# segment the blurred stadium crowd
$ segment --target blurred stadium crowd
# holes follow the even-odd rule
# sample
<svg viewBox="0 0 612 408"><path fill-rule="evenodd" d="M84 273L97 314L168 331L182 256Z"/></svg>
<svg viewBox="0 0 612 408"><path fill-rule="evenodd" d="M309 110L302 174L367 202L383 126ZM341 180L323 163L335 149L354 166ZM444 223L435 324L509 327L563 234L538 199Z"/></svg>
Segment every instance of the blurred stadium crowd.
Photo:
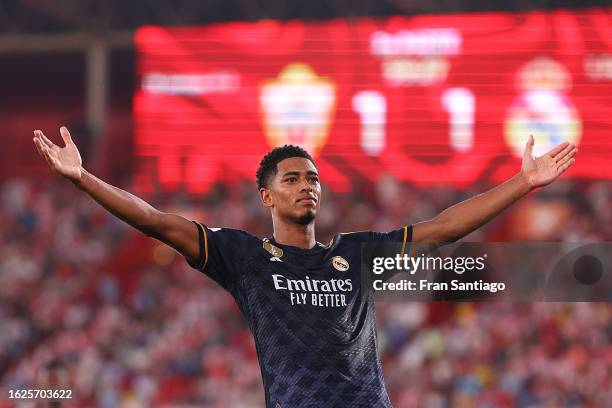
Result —
<svg viewBox="0 0 612 408"><path fill-rule="evenodd" d="M5 397L7 389L72 389L74 398L61 404L65 407L263 407L263 391L254 342L232 298L211 280L189 267L178 254L126 226L64 180L55 179L39 184L13 178L0 185L0 382L3 387L0 408L13 406ZM379 340L388 391L395 407L612 407L612 306L604 303L419 303L382 302L377 305ZM612 241L612 189L609 182L560 182L522 200L496 221L466 238L471 241ZM337 232L367 229L383 231L428 218L452 204L487 188L479 185L464 193L443 187L420 191L385 177L377 185L345 196L324 191L323 207L317 223L319 240L326 242ZM270 217L259 203L254 184L245 182L230 189L219 186L205 197L195 198L179 193L170 195L150 194L141 196L157 207L203 221L209 225L241 228L263 237L271 233Z"/></svg>

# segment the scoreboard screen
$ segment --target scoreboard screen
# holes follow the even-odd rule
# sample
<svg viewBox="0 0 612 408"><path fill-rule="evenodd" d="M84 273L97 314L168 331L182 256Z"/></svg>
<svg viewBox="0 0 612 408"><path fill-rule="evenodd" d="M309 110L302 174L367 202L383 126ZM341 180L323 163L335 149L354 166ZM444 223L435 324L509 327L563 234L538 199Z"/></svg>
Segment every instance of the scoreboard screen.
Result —
<svg viewBox="0 0 612 408"><path fill-rule="evenodd" d="M168 192L181 186L194 193L205 193L214 183L253 178L260 158L273 147L288 143L301 145L313 155L324 182L337 192L349 191L355 183L378 180L384 173L423 188L439 183L465 189L481 179L499 183L519 170L523 148L530 134L534 135L537 156L565 140L579 144L580 158L564 177L609 179L612 175L612 9L603 8L575 11L565 10L516 14L487 13L344 20L237 23L181 28L143 27L135 34L138 56L138 85L134 96L135 142L138 190L150 190L155 183Z"/></svg>

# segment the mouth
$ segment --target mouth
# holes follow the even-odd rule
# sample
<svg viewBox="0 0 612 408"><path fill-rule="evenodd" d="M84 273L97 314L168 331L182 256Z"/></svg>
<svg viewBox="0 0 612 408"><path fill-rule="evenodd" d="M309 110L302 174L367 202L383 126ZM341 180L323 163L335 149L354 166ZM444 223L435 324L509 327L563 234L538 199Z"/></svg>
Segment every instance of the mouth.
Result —
<svg viewBox="0 0 612 408"><path fill-rule="evenodd" d="M306 198L302 198L296 201L299 203L306 203L314 205L316 205L317 201L314 197L304 197Z"/></svg>

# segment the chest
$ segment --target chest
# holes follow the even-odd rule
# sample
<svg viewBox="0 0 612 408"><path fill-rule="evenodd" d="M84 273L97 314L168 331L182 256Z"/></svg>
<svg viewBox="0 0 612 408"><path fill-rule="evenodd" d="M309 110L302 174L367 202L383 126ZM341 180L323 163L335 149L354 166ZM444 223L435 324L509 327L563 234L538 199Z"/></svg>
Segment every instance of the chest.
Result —
<svg viewBox="0 0 612 408"><path fill-rule="evenodd" d="M342 314L361 303L358 298L362 295L360 289L360 266L361 261L359 251L341 247L326 251L322 250L311 254L298 254L287 251L259 251L251 261L244 272L241 282L241 289L249 299L251 304L256 299L262 297L273 301L278 304L292 309L296 308L312 313L317 313L321 311L325 313Z"/></svg>

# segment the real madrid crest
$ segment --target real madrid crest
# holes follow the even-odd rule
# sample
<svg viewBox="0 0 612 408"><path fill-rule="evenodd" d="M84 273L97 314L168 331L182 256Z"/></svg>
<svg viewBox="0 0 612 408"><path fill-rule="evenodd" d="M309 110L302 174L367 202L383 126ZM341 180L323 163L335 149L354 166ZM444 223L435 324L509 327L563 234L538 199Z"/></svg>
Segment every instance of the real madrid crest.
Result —
<svg viewBox="0 0 612 408"><path fill-rule="evenodd" d="M332 266L337 270L343 272L348 270L349 268L349 264L347 260L340 256L336 256L332 258Z"/></svg>
<svg viewBox="0 0 612 408"><path fill-rule="evenodd" d="M579 143L582 132L582 122L578 110L570 98L569 94L572 84L570 72L564 65L549 57L537 57L521 67L517 74L517 87L521 91L508 110L505 126L505 137L507 145L512 149L517 157L523 157L525 138L531 133L535 139L534 155L539 156L544 154L556 145L565 141Z"/></svg>
<svg viewBox="0 0 612 408"><path fill-rule="evenodd" d="M279 258L283 256L283 251L280 247L274 246L267 238L263 240L263 248L275 257Z"/></svg>

